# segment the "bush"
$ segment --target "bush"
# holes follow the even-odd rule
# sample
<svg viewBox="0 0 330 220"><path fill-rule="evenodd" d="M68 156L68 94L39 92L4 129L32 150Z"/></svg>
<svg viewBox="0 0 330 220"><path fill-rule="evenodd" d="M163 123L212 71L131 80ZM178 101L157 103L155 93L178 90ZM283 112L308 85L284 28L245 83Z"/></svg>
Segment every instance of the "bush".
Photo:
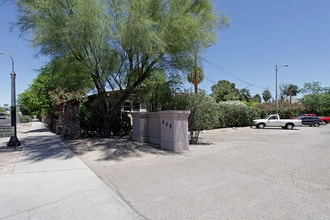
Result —
<svg viewBox="0 0 330 220"><path fill-rule="evenodd" d="M306 113L314 113L318 115L323 116L330 115L330 93L326 93L322 94L316 94L306 95L304 98L304 103L307 109Z"/></svg>
<svg viewBox="0 0 330 220"><path fill-rule="evenodd" d="M213 98L207 97L205 93L203 92L197 94L180 94L175 97L172 109L179 110L187 110L191 112L188 119L188 129L190 133L190 143L197 143L200 131L203 130L210 129L218 127L218 109L217 104Z"/></svg>
<svg viewBox="0 0 330 220"><path fill-rule="evenodd" d="M277 110L274 103L263 103L263 104L259 106L259 111L260 113L259 118L264 118L266 115L271 114L279 114L281 118L286 119L292 118L297 116L303 113L306 113L306 108L303 104L299 103L290 103L281 101L280 100L278 109Z"/></svg>
<svg viewBox="0 0 330 220"><path fill-rule="evenodd" d="M101 136L101 132L103 124L103 117L102 112L98 105L98 101L95 97L91 98L87 102L80 106L79 113L80 124L81 130L81 134L83 137L96 136ZM126 112L117 112L117 114L112 117L109 126L112 135L117 136L128 135L131 131L131 120Z"/></svg>
<svg viewBox="0 0 330 220"><path fill-rule="evenodd" d="M230 127L238 127L249 126L251 123L251 121L259 116L259 112L255 107L251 107L244 104L238 101L230 101L226 102L223 102L219 104L219 127L223 128Z"/></svg>
<svg viewBox="0 0 330 220"><path fill-rule="evenodd" d="M32 122L32 117L27 115L22 115L24 116L20 116L20 123L27 123Z"/></svg>

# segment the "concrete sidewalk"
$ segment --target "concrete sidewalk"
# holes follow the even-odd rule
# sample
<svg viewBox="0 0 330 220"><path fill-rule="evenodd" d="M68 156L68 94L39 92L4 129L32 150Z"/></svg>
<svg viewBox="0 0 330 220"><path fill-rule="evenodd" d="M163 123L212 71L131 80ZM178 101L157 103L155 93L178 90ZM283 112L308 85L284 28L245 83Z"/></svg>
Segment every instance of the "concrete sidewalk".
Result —
<svg viewBox="0 0 330 220"><path fill-rule="evenodd" d="M0 176L0 219L140 219L142 218L132 209L100 179L77 157L66 147L62 144L60 139L45 128L43 124L39 122L33 122L28 136L25 141L25 146L19 157L13 174L4 175Z"/></svg>

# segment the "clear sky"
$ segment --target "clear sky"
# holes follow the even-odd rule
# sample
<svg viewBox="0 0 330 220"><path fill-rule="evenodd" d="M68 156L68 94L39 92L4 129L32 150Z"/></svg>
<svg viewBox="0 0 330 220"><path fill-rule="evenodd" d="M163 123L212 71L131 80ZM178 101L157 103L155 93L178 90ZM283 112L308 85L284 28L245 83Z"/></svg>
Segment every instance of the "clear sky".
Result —
<svg viewBox="0 0 330 220"><path fill-rule="evenodd" d="M281 66L289 63L289 67L278 68L278 85L292 83L301 88L306 82L320 81L323 87L330 87L330 0L278 0L274 1L266 0L214 0L218 11L225 11L232 21L230 27L220 30L217 42L200 55L203 59L202 63L206 77L199 87L211 94L211 86L215 84L220 80L227 80L236 84L238 89L248 88L252 95L261 94L267 87L273 95L275 91L275 65ZM43 57L35 57L36 51L29 46L29 42L20 37L17 31L9 32L10 23L16 20L16 13L12 5L5 4L0 7L0 51L10 53L15 61L17 95L27 89L37 75L37 70L46 63L47 59ZM10 104L10 82L11 62L8 57L0 54L0 92L0 105ZM186 84L187 88L193 88L190 84Z"/></svg>

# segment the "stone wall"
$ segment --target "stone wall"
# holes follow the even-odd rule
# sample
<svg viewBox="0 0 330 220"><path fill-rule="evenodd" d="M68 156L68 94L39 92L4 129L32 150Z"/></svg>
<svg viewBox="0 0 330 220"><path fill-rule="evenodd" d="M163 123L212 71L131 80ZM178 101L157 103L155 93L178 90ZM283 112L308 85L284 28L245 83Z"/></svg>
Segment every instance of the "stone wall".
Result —
<svg viewBox="0 0 330 220"><path fill-rule="evenodd" d="M60 105L60 108L58 112L58 118L56 121L56 134L57 134L66 139L75 139L79 138L80 134L80 130L79 111L79 102L75 101L70 101Z"/></svg>

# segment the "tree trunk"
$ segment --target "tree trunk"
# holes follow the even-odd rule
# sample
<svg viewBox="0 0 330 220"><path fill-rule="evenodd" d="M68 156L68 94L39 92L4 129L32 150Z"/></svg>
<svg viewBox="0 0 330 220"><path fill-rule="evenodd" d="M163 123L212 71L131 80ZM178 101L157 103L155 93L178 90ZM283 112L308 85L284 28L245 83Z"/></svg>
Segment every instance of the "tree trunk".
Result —
<svg viewBox="0 0 330 220"><path fill-rule="evenodd" d="M109 113L109 109L107 95L106 91L103 89L102 89L98 91L98 98L100 107L102 112L103 120L101 135L101 136L105 138L110 137L110 127L111 119Z"/></svg>

